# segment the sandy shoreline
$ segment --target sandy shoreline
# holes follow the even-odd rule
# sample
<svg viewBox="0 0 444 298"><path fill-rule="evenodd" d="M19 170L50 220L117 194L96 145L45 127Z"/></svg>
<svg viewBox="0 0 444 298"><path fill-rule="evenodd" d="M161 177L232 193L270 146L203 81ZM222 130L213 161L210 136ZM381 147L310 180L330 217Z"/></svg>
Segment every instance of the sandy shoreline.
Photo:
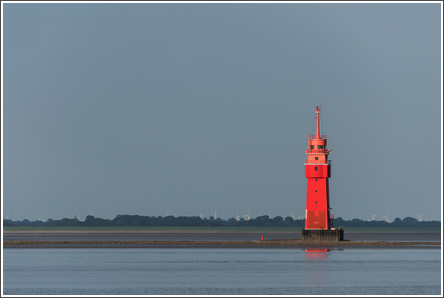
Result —
<svg viewBox="0 0 444 298"><path fill-rule="evenodd" d="M308 250L312 249L314 250L325 249L325 251L335 250L366 249L376 250L381 249L387 250L388 249L413 249L418 250L431 249L433 250L440 249L440 246L422 246L418 245L406 246L392 246L388 245L386 246L364 245L351 245L338 247L333 245L327 246L316 246L312 245L300 246L277 246L261 245L263 246L240 245L224 246L218 245L208 246L190 245L186 246L180 245L86 245L43 245L45 246L37 245L25 245L27 246L19 245L11 245L9 246L4 246L4 249L82 249L297 249Z"/></svg>
<svg viewBox="0 0 444 298"><path fill-rule="evenodd" d="M417 249L421 248L441 249L441 242L407 242L385 241L345 241L321 243L319 242L309 242L296 239L290 240L246 241L149 241L3 241L3 249L14 248L286 248L315 249L362 248L370 249L379 248L413 248Z"/></svg>
<svg viewBox="0 0 444 298"><path fill-rule="evenodd" d="M4 231L2 241L207 241L260 241L264 236L264 240L287 240L302 239L301 232L278 232L268 231L264 232L252 231L241 232L239 231L206 231L202 232L198 231L12 231ZM441 242L441 232L367 232L363 233L359 232L347 232L343 234L345 240L356 241L381 241L420 242Z"/></svg>

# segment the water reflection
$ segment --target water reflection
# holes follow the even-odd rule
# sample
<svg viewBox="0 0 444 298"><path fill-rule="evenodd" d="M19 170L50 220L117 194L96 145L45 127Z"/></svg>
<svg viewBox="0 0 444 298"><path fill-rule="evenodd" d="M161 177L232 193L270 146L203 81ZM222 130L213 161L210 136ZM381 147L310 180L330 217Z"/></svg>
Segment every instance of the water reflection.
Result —
<svg viewBox="0 0 444 298"><path fill-rule="evenodd" d="M305 259L308 261L319 260L323 260L327 258L327 252L331 250L329 249L305 249Z"/></svg>
<svg viewBox="0 0 444 298"><path fill-rule="evenodd" d="M329 249L305 249L306 272L305 277L305 283L307 287L312 287L316 288L323 287L328 281L328 276L329 278L328 272L325 272L325 264L328 263L328 255Z"/></svg>

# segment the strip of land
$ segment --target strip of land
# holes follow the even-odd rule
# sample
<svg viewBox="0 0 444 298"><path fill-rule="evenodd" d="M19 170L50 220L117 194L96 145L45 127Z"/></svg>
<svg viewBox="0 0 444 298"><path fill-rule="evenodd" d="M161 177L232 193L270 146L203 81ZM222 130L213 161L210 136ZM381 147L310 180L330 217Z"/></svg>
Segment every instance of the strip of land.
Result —
<svg viewBox="0 0 444 298"><path fill-rule="evenodd" d="M204 232L178 231L86 231L8 231L3 233L3 241L206 241L221 241L225 242L232 241L260 241L263 236L265 241L274 240L287 240L302 239L301 232L273 232L265 231L257 232L247 231L237 232L217 231L213 232L207 231ZM372 233L368 232L361 233L357 232L348 232L344 233L344 240L356 241L415 242L441 242L441 232L376 232Z"/></svg>
<svg viewBox="0 0 444 298"><path fill-rule="evenodd" d="M408 242L386 241L349 241L327 242L303 241L299 239L291 239L287 240L241 241L147 241L3 241L3 248L134 248L138 247L143 248L165 248L169 247L176 248L212 248L210 247L225 248L232 247L243 248L254 247L275 248L279 247L284 248L296 247L305 248L315 247L316 248L322 247L326 248L349 247L356 247L363 246L367 248L381 247L392 248L410 247L419 248L441 248L441 242Z"/></svg>
<svg viewBox="0 0 444 298"><path fill-rule="evenodd" d="M109 232L116 233L121 232L142 233L146 232L161 233L163 232L168 233L216 233L214 232L241 233L257 232L266 233L293 232L300 233L303 227L182 227L160 226L130 227L84 227L66 227L62 226L40 227L25 227L27 226L9 227L7 226L3 228L3 233L34 232L38 232L40 233L45 231L52 232L66 232L85 233L89 232L98 233L102 232L105 233ZM344 227L345 232L372 232L370 233L381 232L385 233L390 232L401 233L406 232L410 233L415 232L435 232L440 233L441 231L440 227Z"/></svg>

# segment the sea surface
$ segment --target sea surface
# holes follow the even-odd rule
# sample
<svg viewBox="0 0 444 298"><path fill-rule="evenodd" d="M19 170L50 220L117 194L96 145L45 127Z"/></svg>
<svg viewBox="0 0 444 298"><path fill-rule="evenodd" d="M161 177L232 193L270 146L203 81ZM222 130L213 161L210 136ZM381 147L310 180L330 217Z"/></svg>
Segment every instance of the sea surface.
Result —
<svg viewBox="0 0 444 298"><path fill-rule="evenodd" d="M3 295L304 295L442 295L441 249L340 249L336 250L274 249L233 248L229 249L187 248L112 248L38 249L3 249Z"/></svg>

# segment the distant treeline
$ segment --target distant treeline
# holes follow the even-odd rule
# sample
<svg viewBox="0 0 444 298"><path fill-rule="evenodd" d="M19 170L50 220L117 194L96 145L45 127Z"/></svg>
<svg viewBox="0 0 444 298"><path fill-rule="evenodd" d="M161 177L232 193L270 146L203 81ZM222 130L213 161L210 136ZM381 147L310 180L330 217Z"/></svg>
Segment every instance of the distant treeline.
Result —
<svg viewBox="0 0 444 298"><path fill-rule="evenodd" d="M178 216L180 217L168 216L164 217L160 216L118 215L113 219L103 219L88 215L84 221L81 221L76 218L71 219L65 218L58 220L48 219L47 221L35 220L37 221L21 220L13 221L9 219L3 219L3 226L82 226L86 227L95 226L114 226L119 227L123 226L127 227L148 226L170 226L193 227L292 227L305 227L305 220L295 219L288 217L285 218L278 216L271 218L267 215L259 216L248 220L231 218L227 220L212 217L206 218L202 218L198 216ZM403 219L397 218L392 222L371 220L373 221L367 221L359 219L343 220L340 216L333 221L334 227L437 227L441 227L441 221L420 221L411 217L407 217Z"/></svg>

